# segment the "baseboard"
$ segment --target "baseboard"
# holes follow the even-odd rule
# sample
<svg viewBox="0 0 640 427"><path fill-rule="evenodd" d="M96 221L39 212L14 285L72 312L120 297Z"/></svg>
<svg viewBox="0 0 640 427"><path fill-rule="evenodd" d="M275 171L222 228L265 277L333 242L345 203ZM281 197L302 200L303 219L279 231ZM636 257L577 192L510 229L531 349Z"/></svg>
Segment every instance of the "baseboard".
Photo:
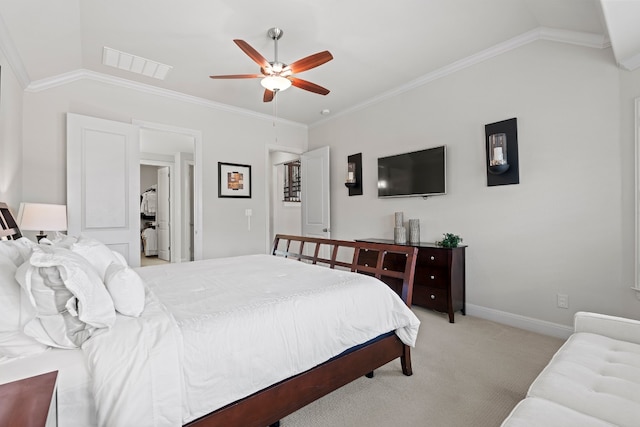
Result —
<svg viewBox="0 0 640 427"><path fill-rule="evenodd" d="M546 335L566 339L573 333L573 327L554 323L532 318L497 310L471 304L466 303L466 314L504 324L526 330Z"/></svg>

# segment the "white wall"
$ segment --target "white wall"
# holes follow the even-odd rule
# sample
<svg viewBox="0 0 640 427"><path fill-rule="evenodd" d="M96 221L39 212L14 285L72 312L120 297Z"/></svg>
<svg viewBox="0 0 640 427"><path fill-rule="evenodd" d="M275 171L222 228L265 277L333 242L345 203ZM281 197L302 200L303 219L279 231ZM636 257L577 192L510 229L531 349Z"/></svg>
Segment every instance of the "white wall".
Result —
<svg viewBox="0 0 640 427"><path fill-rule="evenodd" d="M24 153L39 153L25 157L23 164L24 182L22 198L60 203L66 202L66 141L65 114L70 112L130 123L133 119L202 131L203 191L203 257L207 258L252 253L264 253L266 245L267 223L265 184L266 146L274 141L273 123L271 119L231 112L203 105L171 99L151 94L88 80L80 81L35 93L26 92L24 96ZM217 161L252 165L252 199L218 199L217 194ZM307 146L307 129L303 126L286 123L278 123L278 145L301 149ZM247 208L253 209L252 227L249 231L244 213Z"/></svg>
<svg viewBox="0 0 640 427"><path fill-rule="evenodd" d="M13 72L1 50L0 51L0 179L0 201L8 204L16 215L21 201L30 201L22 199L22 173L21 168L23 152L21 143L22 135L22 112L23 106L22 95L23 91ZM52 201L44 199L44 203Z"/></svg>
<svg viewBox="0 0 640 427"><path fill-rule="evenodd" d="M404 211L406 218L420 218L422 241L435 241L448 231L462 236L467 247L467 303L473 307L514 314L555 324L571 325L574 311L591 310L640 318L640 303L629 288L633 284L634 216L633 191L633 98L640 95L640 72L630 73L617 68L610 51L538 41L376 104L310 128L309 149L330 144L332 156L332 233L336 238L393 237L393 212ZM448 195L429 198L377 199L377 158L443 144L448 146ZM517 117L521 184L508 186L486 187L484 124ZM363 152L364 196L349 197L343 183L348 155ZM569 294L570 310L556 308L556 293Z"/></svg>

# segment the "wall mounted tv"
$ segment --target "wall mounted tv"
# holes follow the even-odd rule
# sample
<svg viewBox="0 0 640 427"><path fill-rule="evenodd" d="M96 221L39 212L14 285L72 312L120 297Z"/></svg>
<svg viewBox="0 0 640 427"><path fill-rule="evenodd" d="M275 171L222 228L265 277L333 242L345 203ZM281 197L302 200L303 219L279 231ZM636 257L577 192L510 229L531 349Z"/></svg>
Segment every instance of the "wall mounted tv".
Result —
<svg viewBox="0 0 640 427"><path fill-rule="evenodd" d="M405 197L439 195L446 194L446 146L439 146L423 150L386 157L378 158L378 197Z"/></svg>

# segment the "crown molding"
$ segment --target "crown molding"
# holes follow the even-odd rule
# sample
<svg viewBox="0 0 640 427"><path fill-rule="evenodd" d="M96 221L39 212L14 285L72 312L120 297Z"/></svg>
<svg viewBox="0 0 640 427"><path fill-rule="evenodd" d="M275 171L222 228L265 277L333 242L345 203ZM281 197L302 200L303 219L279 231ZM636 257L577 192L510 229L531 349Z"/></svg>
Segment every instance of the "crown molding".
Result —
<svg viewBox="0 0 640 427"><path fill-rule="evenodd" d="M270 115L259 113L253 111L224 104L198 97L167 89L118 77L108 75L85 69L80 69L48 78L35 81L30 83L25 90L27 92L39 92L71 83L82 80L89 80L129 89L148 94L154 95L218 110L230 112L263 120L275 121L282 124L297 127L308 128L305 124L284 119L276 118Z"/></svg>
<svg viewBox="0 0 640 427"><path fill-rule="evenodd" d="M433 71L392 90L382 93L377 96L338 113L331 117L319 120L309 125L310 129L342 116L347 115L426 84L510 51L539 40L551 41L602 49L610 46L609 41L603 36L597 34L554 29L545 27L538 27L513 38Z"/></svg>
<svg viewBox="0 0 640 427"><path fill-rule="evenodd" d="M633 71L640 67L640 53L628 58L625 58L619 62L620 66L629 71Z"/></svg>
<svg viewBox="0 0 640 427"><path fill-rule="evenodd" d="M5 23L0 15L0 49L6 58L16 77L23 90L30 84L30 78L18 52L10 36Z"/></svg>

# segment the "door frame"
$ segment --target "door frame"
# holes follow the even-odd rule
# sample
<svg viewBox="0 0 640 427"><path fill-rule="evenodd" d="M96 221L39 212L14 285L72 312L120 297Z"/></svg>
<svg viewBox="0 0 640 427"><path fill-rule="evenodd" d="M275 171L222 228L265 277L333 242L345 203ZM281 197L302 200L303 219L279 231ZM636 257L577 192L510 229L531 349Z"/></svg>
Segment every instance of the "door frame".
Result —
<svg viewBox="0 0 640 427"><path fill-rule="evenodd" d="M265 208L266 234L265 239L266 253L270 253L272 244L272 240L270 223L272 212L272 203L274 192L278 190L273 186L273 173L274 167L271 156L273 152L284 152L299 155L309 150L296 147L284 146L273 144L267 144L265 147L265 171L267 171L268 175L265 180L266 210Z"/></svg>
<svg viewBox="0 0 640 427"><path fill-rule="evenodd" d="M202 132L198 130L133 119L132 123L140 129L146 129L180 134L192 137L194 141L194 154L193 152L194 172L193 192L194 228L193 240L194 256L194 260L198 260L202 259L203 253L203 239L202 226L203 222L202 203L203 192L202 187L202 177L203 173L202 168ZM174 256L172 250L172 261ZM183 227L181 222L180 227Z"/></svg>

